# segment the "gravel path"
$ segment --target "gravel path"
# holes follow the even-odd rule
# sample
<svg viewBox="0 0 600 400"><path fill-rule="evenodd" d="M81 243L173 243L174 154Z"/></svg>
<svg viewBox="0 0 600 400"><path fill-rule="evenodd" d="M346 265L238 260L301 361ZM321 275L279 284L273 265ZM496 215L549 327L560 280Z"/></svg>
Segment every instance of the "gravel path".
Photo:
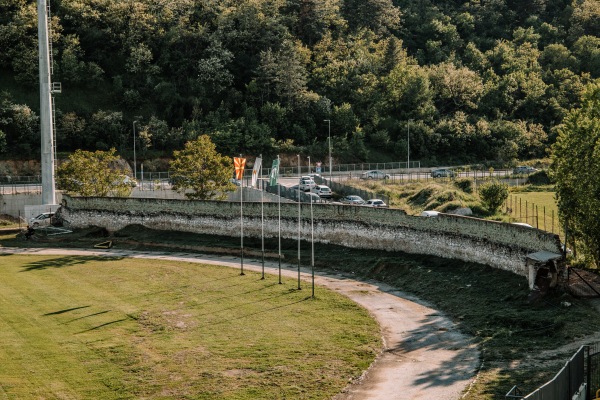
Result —
<svg viewBox="0 0 600 400"><path fill-rule="evenodd" d="M376 400L459 399L474 379L479 362L479 352L470 339L456 331L453 323L440 313L413 297L384 284L373 281L357 281L342 275L326 274L319 272L315 279L317 294L320 286L339 292L366 308L378 322L382 330L384 346L380 355L358 381L350 383L334 400ZM14 248L0 248L0 253L56 255L92 255L149 259L165 259L219 265L240 268L239 258L175 252L171 253L130 251L116 249L96 250ZM260 271L262 267L260 261L253 259L245 259L244 269ZM297 277L297 266L282 265L282 276ZM278 274L278 264L270 261L265 263L265 273ZM310 288L310 270L301 268L304 289Z"/></svg>

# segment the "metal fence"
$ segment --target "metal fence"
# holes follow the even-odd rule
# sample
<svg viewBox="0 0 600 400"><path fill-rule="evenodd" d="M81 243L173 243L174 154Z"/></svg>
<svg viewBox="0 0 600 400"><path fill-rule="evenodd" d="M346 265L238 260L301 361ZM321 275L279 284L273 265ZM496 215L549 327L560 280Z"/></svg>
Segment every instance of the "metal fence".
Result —
<svg viewBox="0 0 600 400"><path fill-rule="evenodd" d="M567 361L562 369L549 381L531 393L525 396L521 395L521 391L516 385L505 395L505 399L542 400L572 400L574 395L577 393L584 383L587 383L588 392L586 397L589 398L589 392L591 380L590 375L592 369L590 365L590 356L592 351L594 351L594 355L599 353L596 351L597 345L592 346L584 345ZM594 387L598 386L598 382L600 382L600 374L598 374L596 382ZM596 364L593 369L596 371L600 370ZM594 363L599 365L600 357ZM587 360L587 369L586 366L586 358Z"/></svg>

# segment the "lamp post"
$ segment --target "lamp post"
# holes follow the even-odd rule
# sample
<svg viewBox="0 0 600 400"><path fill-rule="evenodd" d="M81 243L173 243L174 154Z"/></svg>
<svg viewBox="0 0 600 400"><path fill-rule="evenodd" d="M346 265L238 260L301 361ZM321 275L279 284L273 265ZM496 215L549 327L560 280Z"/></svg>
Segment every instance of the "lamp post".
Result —
<svg viewBox="0 0 600 400"><path fill-rule="evenodd" d="M328 118L327 120L324 120L324 122L328 122L328 132L329 152L329 173L330 183L332 179L332 162L331 143L331 132L330 125L331 127L331 122Z"/></svg>
<svg viewBox="0 0 600 400"><path fill-rule="evenodd" d="M136 156L136 137L135 126L138 121L134 119L133 124L133 154L134 174L134 179L137 179L137 175Z"/></svg>

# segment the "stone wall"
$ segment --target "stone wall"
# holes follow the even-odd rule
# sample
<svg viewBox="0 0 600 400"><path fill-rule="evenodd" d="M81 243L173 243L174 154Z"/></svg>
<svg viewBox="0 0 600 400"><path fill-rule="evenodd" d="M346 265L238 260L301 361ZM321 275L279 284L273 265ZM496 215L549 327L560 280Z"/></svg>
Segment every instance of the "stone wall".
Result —
<svg viewBox="0 0 600 400"><path fill-rule="evenodd" d="M474 218L443 214L435 218L408 216L402 210L373 208L344 205L314 204L312 210L314 218L314 237L316 241L341 245L356 248L369 248L432 255L486 264L526 276L525 257L528 253L544 250L560 254L560 242L557 236L535 229ZM240 204L231 202L128 198L84 198L64 196L64 203L61 211L66 225L75 228L83 228L92 225L105 227L110 231L115 231L131 224L138 224L160 230L173 230L239 237L240 227ZM310 204L281 203L281 233L283 238L296 239L298 230L298 212L301 217L301 236L305 241L310 239ZM261 202L245 202L243 206L244 224L244 235L250 237L261 237ZM279 203L263 203L265 237L278 237Z"/></svg>

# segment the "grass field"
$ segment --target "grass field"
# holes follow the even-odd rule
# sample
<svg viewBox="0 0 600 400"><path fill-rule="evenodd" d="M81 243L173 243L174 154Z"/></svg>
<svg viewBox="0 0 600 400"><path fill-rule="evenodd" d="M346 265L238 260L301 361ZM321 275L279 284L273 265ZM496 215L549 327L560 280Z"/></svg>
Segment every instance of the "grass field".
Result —
<svg viewBox="0 0 600 400"><path fill-rule="evenodd" d="M543 230L564 236L564 230L558 218L558 210L555 197L555 192L551 191L518 191L511 193L506 203L507 207L511 210L510 215L511 222L524 222Z"/></svg>
<svg viewBox="0 0 600 400"><path fill-rule="evenodd" d="M293 281L279 285L275 279L260 280L260 274L249 272L243 277L235 269L169 261L46 256L13 256L3 256L0 271L0 399L161 399L170 398L219 399L323 399L331 397L369 366L381 346L379 328L363 309L338 294L322 290L314 300L305 291L297 291Z"/></svg>

